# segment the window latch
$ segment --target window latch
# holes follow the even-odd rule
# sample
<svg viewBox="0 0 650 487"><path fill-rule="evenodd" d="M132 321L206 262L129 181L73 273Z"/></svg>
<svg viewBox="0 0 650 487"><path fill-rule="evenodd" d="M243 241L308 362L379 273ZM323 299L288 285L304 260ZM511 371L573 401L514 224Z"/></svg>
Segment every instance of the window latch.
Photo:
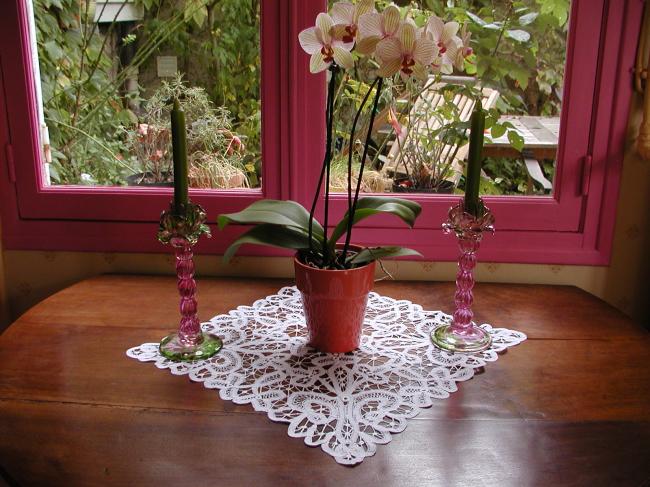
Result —
<svg viewBox="0 0 650 487"><path fill-rule="evenodd" d="M582 172L580 180L579 193L580 196L587 196L589 191L590 180L592 164L592 155L587 155L582 158Z"/></svg>
<svg viewBox="0 0 650 487"><path fill-rule="evenodd" d="M5 146L5 155L6 157L9 180L12 184L16 182L16 177L14 161L14 156L12 144L8 143Z"/></svg>

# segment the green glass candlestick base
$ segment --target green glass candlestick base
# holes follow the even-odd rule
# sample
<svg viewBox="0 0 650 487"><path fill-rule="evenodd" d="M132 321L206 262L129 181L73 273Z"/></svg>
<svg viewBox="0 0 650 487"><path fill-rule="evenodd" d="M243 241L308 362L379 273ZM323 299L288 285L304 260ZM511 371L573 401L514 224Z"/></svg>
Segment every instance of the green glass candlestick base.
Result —
<svg viewBox="0 0 650 487"><path fill-rule="evenodd" d="M188 343L181 340L178 333L172 333L161 340L159 348L161 354L168 359L175 361L192 361L205 359L214 355L220 351L222 347L222 340L217 336L205 333L201 333L199 337L199 342L195 344Z"/></svg>
<svg viewBox="0 0 650 487"><path fill-rule="evenodd" d="M472 323L471 328L460 333L455 333L453 325L446 325L436 328L431 334L431 339L435 345L444 350L455 352L475 352L487 349L491 344L491 337L489 333Z"/></svg>

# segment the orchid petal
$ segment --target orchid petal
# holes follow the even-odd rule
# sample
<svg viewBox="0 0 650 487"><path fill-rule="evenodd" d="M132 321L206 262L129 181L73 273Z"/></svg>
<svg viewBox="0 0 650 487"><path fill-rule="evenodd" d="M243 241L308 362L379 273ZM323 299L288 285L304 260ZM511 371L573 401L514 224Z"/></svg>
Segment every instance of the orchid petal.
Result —
<svg viewBox="0 0 650 487"><path fill-rule="evenodd" d="M367 37L376 36L381 37L383 36L382 25L382 15L377 13L367 13L362 15L359 19L359 29L360 37Z"/></svg>
<svg viewBox="0 0 650 487"><path fill-rule="evenodd" d="M377 45L381 38L377 36L368 36L370 37L365 37L359 40L356 45L356 52L363 55L371 55L375 50Z"/></svg>
<svg viewBox="0 0 650 487"><path fill-rule="evenodd" d="M413 76L420 80L424 81L428 78L428 74L426 66L418 63L412 68L413 70Z"/></svg>
<svg viewBox="0 0 650 487"><path fill-rule="evenodd" d="M391 61L396 59L401 62L402 55L402 51L400 42L396 39L392 38L382 39L377 45L376 50L376 55L379 60L384 61Z"/></svg>
<svg viewBox="0 0 650 487"><path fill-rule="evenodd" d="M409 23L405 23L402 28L400 35L400 40L402 44L402 48L404 53L412 54L415 46L416 36L415 27Z"/></svg>
<svg viewBox="0 0 650 487"><path fill-rule="evenodd" d="M350 69L354 66L354 61L352 56L348 50L342 48L337 46L333 48L334 53L333 56L336 63L341 67L345 69Z"/></svg>
<svg viewBox="0 0 650 487"><path fill-rule="evenodd" d="M440 72L443 74L452 74L453 72L453 65L445 63L440 67Z"/></svg>
<svg viewBox="0 0 650 487"><path fill-rule="evenodd" d="M359 0L356 6L356 16L355 20L357 20L363 15L370 12L374 11L375 4L375 0Z"/></svg>
<svg viewBox="0 0 650 487"><path fill-rule="evenodd" d="M334 25L332 18L328 14L324 13L319 13L316 20L316 28L320 29L323 42L323 44L330 44L331 40L331 31Z"/></svg>
<svg viewBox="0 0 650 487"><path fill-rule="evenodd" d="M338 39L334 39L331 44L332 47L339 47L347 51L351 51L354 47L355 45L355 41L353 40L350 42L343 42L342 40ZM333 27L333 31L334 33L334 29L337 27Z"/></svg>
<svg viewBox="0 0 650 487"><path fill-rule="evenodd" d="M323 55L319 52L312 54L310 61L310 73L318 73L328 68L330 64L324 61Z"/></svg>
<svg viewBox="0 0 650 487"><path fill-rule="evenodd" d="M401 62L401 58L394 58L396 59L389 60L381 64L379 70L377 71L377 75L384 78L392 76L398 71L400 70Z"/></svg>
<svg viewBox="0 0 650 487"><path fill-rule="evenodd" d="M452 21L445 24L440 38L440 42L447 44L457 33L460 27L458 23Z"/></svg>
<svg viewBox="0 0 650 487"><path fill-rule="evenodd" d="M440 40L445 26L442 20L434 15L430 17L426 25L425 31L434 38L433 39L437 44Z"/></svg>
<svg viewBox="0 0 650 487"><path fill-rule="evenodd" d="M319 43L323 46L329 43L329 38L327 41L325 40L322 32L321 29L316 26L315 28L314 26L314 32Z"/></svg>
<svg viewBox="0 0 650 487"><path fill-rule="evenodd" d="M313 54L320 51L322 45L317 36L315 27L311 27L300 32L299 35L299 40L300 44L304 51L309 54Z"/></svg>
<svg viewBox="0 0 650 487"><path fill-rule="evenodd" d="M399 28L401 23L401 17L399 8L394 5L390 5L384 10L382 18L383 22L383 27L382 31L385 36L391 36L395 35Z"/></svg>
<svg viewBox="0 0 650 487"><path fill-rule="evenodd" d="M350 25L354 23L355 11L356 10L354 5L348 2L341 1L335 3L332 7L330 11L331 17L335 23Z"/></svg>
<svg viewBox="0 0 650 487"><path fill-rule="evenodd" d="M414 50L413 51L413 59L421 64L426 65L430 64L433 60L437 53L437 49L433 42L429 39L425 38L421 38L416 41Z"/></svg>
<svg viewBox="0 0 650 487"><path fill-rule="evenodd" d="M451 42L450 42L446 45L447 49L444 55L447 58L453 63L456 58L459 51L458 47L458 43L452 39L451 38ZM457 39L460 41L460 39L456 38Z"/></svg>

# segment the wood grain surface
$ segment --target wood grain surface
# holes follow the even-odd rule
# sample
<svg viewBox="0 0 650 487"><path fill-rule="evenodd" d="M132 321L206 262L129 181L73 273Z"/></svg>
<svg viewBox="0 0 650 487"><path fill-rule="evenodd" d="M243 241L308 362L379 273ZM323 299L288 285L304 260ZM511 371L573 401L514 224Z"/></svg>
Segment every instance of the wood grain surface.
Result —
<svg viewBox="0 0 650 487"><path fill-rule="evenodd" d="M146 341L156 341L176 327L178 300L173 277L109 276L88 279L54 295L30 310L0 336L0 474L6 485L37 486L167 486L335 486L548 486L650 486L650 333L598 299L574 287L492 284L477 284L475 295L476 320L526 332L529 341L511 349L470 381L459 384L459 391L423 410L404 431L357 467L343 467L317 448L307 447L302 440L288 437L285 424L275 424L249 406L221 401L215 391L126 357L125 350ZM199 279L199 314L205 319L274 293L290 280ZM379 282L374 289L381 294L415 301L427 309L452 310L454 283L408 282Z"/></svg>

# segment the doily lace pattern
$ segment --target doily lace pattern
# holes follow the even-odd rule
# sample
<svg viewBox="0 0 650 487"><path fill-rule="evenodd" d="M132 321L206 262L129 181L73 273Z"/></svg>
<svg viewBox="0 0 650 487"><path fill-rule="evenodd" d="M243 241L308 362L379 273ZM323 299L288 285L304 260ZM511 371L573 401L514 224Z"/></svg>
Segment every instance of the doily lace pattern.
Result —
<svg viewBox="0 0 650 487"><path fill-rule="evenodd" d="M433 400L446 398L457 389L456 383L472 378L476 369L496 360L500 351L526 340L522 332L482 325L492 336L492 345L488 350L471 354L454 354L437 349L431 344L430 333L434 328L450 322L451 317L439 311L425 311L418 304L370 293L360 349L348 354L321 354L307 345L307 334L299 291L294 287L284 287L276 294L216 317L202 324L204 331L214 333L223 338L224 347L217 355L204 361L191 363L173 362L160 355L157 343L146 343L128 350L126 355L143 362L152 361L159 369L169 369L172 374L184 375L210 389L218 389L221 398L240 404L251 404L255 410L265 412L271 420L288 424L288 436L304 439L308 446L318 446L341 464L353 465L374 454L378 445L390 442L392 434L403 432L409 418L415 417L421 408L431 407Z"/></svg>

